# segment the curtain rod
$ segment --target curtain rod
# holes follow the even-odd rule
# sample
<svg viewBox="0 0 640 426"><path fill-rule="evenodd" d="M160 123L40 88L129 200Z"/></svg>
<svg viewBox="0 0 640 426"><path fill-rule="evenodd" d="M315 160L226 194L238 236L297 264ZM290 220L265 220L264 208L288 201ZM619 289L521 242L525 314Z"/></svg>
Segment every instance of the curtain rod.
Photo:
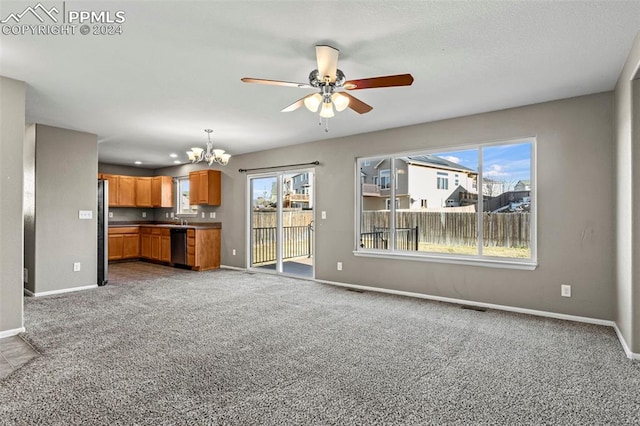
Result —
<svg viewBox="0 0 640 426"><path fill-rule="evenodd" d="M239 169L239 172L242 173L250 171L264 170L269 169L300 166L313 165L318 165L321 163L317 160L312 162L306 163L293 164L276 166L264 167L245 169Z"/></svg>

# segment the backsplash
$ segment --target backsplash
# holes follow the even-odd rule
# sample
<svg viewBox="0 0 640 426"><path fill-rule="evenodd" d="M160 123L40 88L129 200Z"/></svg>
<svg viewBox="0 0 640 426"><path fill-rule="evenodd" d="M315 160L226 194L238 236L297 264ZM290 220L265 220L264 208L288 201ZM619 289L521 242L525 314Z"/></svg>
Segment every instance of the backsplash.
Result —
<svg viewBox="0 0 640 426"><path fill-rule="evenodd" d="M153 222L155 214L153 208L137 208L115 207L109 207L109 221L116 222ZM147 217L142 217L144 213Z"/></svg>

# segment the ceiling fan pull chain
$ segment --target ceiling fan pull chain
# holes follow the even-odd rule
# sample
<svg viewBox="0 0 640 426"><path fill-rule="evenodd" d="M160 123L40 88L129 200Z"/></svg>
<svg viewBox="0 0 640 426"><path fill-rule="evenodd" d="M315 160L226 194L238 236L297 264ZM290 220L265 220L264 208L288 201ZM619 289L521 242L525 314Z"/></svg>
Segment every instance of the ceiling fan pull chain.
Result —
<svg viewBox="0 0 640 426"><path fill-rule="evenodd" d="M325 119L325 132L329 132L329 120L327 119Z"/></svg>

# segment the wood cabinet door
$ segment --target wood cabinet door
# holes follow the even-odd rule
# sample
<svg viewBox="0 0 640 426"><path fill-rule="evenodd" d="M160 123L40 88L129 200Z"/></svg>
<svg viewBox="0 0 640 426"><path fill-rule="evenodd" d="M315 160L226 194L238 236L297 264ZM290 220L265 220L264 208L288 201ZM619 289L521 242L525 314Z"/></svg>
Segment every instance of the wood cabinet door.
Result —
<svg viewBox="0 0 640 426"><path fill-rule="evenodd" d="M108 235L108 260L117 260L123 258L123 240L124 242L123 234L118 234L114 235Z"/></svg>
<svg viewBox="0 0 640 426"><path fill-rule="evenodd" d="M141 257L146 258L151 258L151 235L147 234L143 234L140 236L141 246Z"/></svg>
<svg viewBox="0 0 640 426"><path fill-rule="evenodd" d="M151 196L152 207L173 207L173 178L169 176L157 176L152 178Z"/></svg>
<svg viewBox="0 0 640 426"><path fill-rule="evenodd" d="M140 241L139 234L124 234L123 247L123 258L135 258L140 257Z"/></svg>
<svg viewBox="0 0 640 426"><path fill-rule="evenodd" d="M189 175L189 201L191 205L195 205L199 204L199 199L198 199L200 191L200 172L191 172Z"/></svg>
<svg viewBox="0 0 640 426"><path fill-rule="evenodd" d="M135 207L135 182L136 178L128 176L118 176L118 205L120 206Z"/></svg>
<svg viewBox="0 0 640 426"><path fill-rule="evenodd" d="M152 177L135 177L135 205L138 207L152 207Z"/></svg>
<svg viewBox="0 0 640 426"><path fill-rule="evenodd" d="M171 262L171 243L170 236L164 236L164 235L160 237L160 258L159 260L166 262Z"/></svg>
<svg viewBox="0 0 640 426"><path fill-rule="evenodd" d="M150 258L155 260L159 260L160 258L160 239L161 239L160 235L151 235L151 254Z"/></svg>
<svg viewBox="0 0 640 426"><path fill-rule="evenodd" d="M109 206L119 206L118 201L118 175L102 174L102 178L108 182L108 194L109 198L108 202Z"/></svg>
<svg viewBox="0 0 640 426"><path fill-rule="evenodd" d="M206 204L214 206L219 206L221 203L221 172L218 170L206 170Z"/></svg>

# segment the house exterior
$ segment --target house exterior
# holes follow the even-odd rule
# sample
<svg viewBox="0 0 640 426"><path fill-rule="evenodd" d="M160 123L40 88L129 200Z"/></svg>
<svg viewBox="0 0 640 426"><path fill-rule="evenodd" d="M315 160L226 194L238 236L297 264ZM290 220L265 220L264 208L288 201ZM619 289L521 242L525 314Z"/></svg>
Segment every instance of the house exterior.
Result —
<svg viewBox="0 0 640 426"><path fill-rule="evenodd" d="M469 168L435 155L418 155L403 157L396 164L396 209L426 209L461 206L460 195L466 193L477 193L477 172ZM361 179L363 199L363 210L386 210L390 208L391 198L389 158L372 160L362 160L361 165Z"/></svg>

